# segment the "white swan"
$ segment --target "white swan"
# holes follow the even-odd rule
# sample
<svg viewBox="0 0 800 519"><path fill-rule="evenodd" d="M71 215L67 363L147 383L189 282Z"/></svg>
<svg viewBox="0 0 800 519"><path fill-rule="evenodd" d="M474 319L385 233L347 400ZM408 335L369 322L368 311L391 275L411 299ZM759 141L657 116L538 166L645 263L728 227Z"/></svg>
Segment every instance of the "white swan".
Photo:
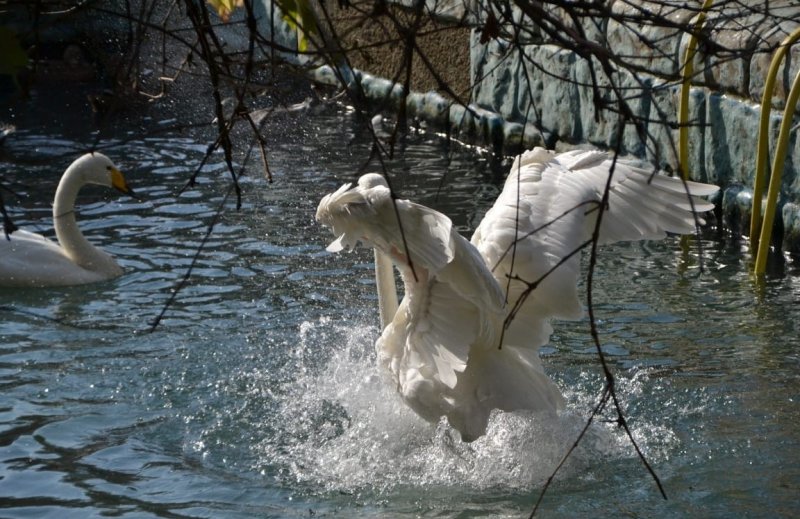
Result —
<svg viewBox="0 0 800 519"><path fill-rule="evenodd" d="M560 390L544 373L537 352L553 332L549 321L554 317L573 319L583 315L577 290L580 262L578 251L591 238L613 162L604 151L578 151L556 154L538 147L516 158L503 190L469 242L454 230L450 220L439 212L406 200L396 200L396 207L384 178L376 174L363 175L355 186L348 184L321 200L315 217L338 237L327 250L351 249L360 242L375 249L376 273L383 333L376 343L379 363L388 371L406 403L423 418L434 422L444 415L466 442L484 435L491 409L554 411L564 406ZM662 238L668 233L691 233L696 229L692 209L703 213L714 205L695 197L715 193L718 187L657 175L620 160L615 165L600 230L600 242ZM537 283L504 333L504 321L530 285L520 280ZM406 293L398 309L392 262L399 269Z"/></svg>
<svg viewBox="0 0 800 519"><path fill-rule="evenodd" d="M18 229L7 236L0 235L0 286L11 287L35 287L77 285L110 279L121 275L122 270L110 255L91 244L81 233L76 221L74 203L79 190L86 184L97 184L114 188L124 193L133 195L123 175L108 157L98 152L82 155L66 169L58 185L53 206L53 220L58 244L41 235Z"/></svg>

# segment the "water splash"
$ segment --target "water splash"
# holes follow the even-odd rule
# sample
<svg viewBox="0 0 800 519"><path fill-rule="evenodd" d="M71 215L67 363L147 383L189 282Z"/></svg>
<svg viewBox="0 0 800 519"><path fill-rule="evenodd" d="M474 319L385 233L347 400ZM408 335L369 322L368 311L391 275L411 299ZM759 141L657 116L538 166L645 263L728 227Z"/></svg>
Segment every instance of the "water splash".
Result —
<svg viewBox="0 0 800 519"><path fill-rule="evenodd" d="M375 362L374 343L377 333L375 326L336 324L324 317L316 322L305 322L300 326L299 343L284 368L284 383L270 394L275 400L275 423L267 437L255 445L258 469L265 473L271 473L288 485L302 484L327 491L354 492L364 489L382 492L398 487L463 486L479 489L504 488L531 489L547 479L577 437L595 400L596 377L582 374L567 392L568 408L555 419L530 413L493 413L485 436L472 443L461 443L457 433L444 422L431 424L421 419L403 403L389 381L380 374ZM569 477L604 458L633 457L633 451L618 429L598 421L562 470L560 478ZM676 441L671 431L640 423L636 437L647 451L650 437L663 446ZM627 394L640 393L645 376L636 375L619 384Z"/></svg>

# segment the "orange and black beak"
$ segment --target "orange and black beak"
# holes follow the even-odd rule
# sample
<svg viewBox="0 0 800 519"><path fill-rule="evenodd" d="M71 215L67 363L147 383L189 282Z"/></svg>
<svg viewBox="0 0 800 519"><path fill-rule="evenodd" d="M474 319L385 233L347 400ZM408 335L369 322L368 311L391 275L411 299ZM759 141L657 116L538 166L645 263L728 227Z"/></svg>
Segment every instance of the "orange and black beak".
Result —
<svg viewBox="0 0 800 519"><path fill-rule="evenodd" d="M111 167L110 170L111 173L112 187L123 193L128 195L138 200L142 199L129 187L123 174L120 170L115 167Z"/></svg>

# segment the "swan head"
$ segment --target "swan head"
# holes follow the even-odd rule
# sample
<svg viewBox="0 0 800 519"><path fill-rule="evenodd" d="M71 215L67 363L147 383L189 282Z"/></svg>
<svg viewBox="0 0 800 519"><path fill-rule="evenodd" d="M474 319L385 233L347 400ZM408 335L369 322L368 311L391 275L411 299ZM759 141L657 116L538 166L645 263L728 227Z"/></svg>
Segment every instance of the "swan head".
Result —
<svg viewBox="0 0 800 519"><path fill-rule="evenodd" d="M388 184L383 176L379 174L375 173L369 173L360 177L358 181L358 187L361 189L366 190L378 187L388 188Z"/></svg>
<svg viewBox="0 0 800 519"><path fill-rule="evenodd" d="M129 187L123 174L111 160L104 154L97 152L91 152L80 157L73 162L65 173L65 177L74 175L78 177L81 184L95 184L107 187L113 188L123 193L131 196L135 196L133 190Z"/></svg>
<svg viewBox="0 0 800 519"><path fill-rule="evenodd" d="M320 201L316 214L316 220L333 232L337 239L328 246L327 250L331 252L338 252L344 249L352 250L360 241L364 241L363 225L364 219L374 212L373 206L381 200L390 198L390 194L386 180L379 174L370 173L361 176L357 184L347 183L334 192L327 195Z"/></svg>

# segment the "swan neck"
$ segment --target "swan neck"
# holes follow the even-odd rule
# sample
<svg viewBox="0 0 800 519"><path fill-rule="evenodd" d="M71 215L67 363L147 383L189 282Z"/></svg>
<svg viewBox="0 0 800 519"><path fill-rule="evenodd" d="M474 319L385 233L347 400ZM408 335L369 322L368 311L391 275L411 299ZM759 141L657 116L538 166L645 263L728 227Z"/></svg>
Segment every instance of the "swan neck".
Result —
<svg viewBox="0 0 800 519"><path fill-rule="evenodd" d="M388 256L376 248L374 249L375 263L375 273L381 323L381 330L384 330L393 320L398 308L398 300L392 261Z"/></svg>
<svg viewBox="0 0 800 519"><path fill-rule="evenodd" d="M115 272L120 269L109 255L93 246L82 234L77 223L75 211L75 201L79 191L85 182L78 168L73 164L64 173L57 188L53 206L53 217L54 227L57 239L65 254L76 264L88 270L100 272Z"/></svg>
<svg viewBox="0 0 800 519"><path fill-rule="evenodd" d="M53 216L57 226L58 220L67 217L71 217L74 221L74 206L77 195L83 184L78 173L72 165L65 172L61 178L56 191L53 207Z"/></svg>
<svg viewBox="0 0 800 519"><path fill-rule="evenodd" d="M67 254L74 259L79 250L89 244L82 235L77 225L75 213L75 202L78 193L83 184L80 178L79 173L73 165L66 170L59 183L57 188L53 206L53 218L55 231L59 242Z"/></svg>

